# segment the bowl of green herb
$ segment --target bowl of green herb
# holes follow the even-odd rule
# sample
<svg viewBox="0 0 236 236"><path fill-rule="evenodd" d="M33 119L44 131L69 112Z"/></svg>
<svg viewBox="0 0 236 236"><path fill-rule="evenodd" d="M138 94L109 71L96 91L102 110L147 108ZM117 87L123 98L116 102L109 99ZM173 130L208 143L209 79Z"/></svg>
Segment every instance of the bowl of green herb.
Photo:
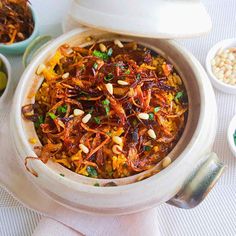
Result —
<svg viewBox="0 0 236 236"><path fill-rule="evenodd" d="M11 75L11 67L9 62L7 58L1 54L0 55L0 106L4 99L6 98L9 91L9 83Z"/></svg>
<svg viewBox="0 0 236 236"><path fill-rule="evenodd" d="M227 133L228 144L229 144L230 149L234 156L236 156L236 115L235 115L230 122Z"/></svg>

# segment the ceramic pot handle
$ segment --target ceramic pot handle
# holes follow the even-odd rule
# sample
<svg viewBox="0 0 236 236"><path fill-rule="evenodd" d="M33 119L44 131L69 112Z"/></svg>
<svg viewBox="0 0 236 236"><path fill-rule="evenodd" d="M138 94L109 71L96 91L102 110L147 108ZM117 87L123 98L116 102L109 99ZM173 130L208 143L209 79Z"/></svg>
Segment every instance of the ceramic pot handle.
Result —
<svg viewBox="0 0 236 236"><path fill-rule="evenodd" d="M221 163L219 159L215 153L211 153L207 159L201 166L197 168L195 172L188 180L181 190L171 199L167 202L167 203L175 206L179 208L180 208L188 209L196 207L199 203L200 204L210 191L216 183L223 172L226 166L222 163Z"/></svg>
<svg viewBox="0 0 236 236"><path fill-rule="evenodd" d="M29 64L31 60L39 51L41 49L47 45L51 42L52 37L47 35L42 35L44 36L39 36L31 42L27 48L26 49L23 55L22 62L24 67L25 67Z"/></svg>

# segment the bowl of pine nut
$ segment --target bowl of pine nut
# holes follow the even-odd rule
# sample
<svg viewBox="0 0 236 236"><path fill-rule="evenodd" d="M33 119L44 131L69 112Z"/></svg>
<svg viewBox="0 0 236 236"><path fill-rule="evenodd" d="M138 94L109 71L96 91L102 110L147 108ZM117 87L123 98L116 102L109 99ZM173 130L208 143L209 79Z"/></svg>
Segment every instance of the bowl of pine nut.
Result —
<svg viewBox="0 0 236 236"><path fill-rule="evenodd" d="M205 66L212 83L214 87L223 92L232 94L236 94L236 39L234 38L232 39L227 39L219 42L212 47L209 51L206 58Z"/></svg>

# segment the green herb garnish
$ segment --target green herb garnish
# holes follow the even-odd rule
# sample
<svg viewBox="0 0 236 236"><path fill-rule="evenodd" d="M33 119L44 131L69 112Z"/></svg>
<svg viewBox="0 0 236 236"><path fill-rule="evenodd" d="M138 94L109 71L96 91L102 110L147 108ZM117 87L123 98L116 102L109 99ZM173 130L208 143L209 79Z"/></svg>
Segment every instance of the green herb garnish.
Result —
<svg viewBox="0 0 236 236"><path fill-rule="evenodd" d="M177 93L174 99L175 99L176 102L181 98L184 96L184 92L182 91L181 91Z"/></svg>
<svg viewBox="0 0 236 236"><path fill-rule="evenodd" d="M108 115L110 111L110 109L107 105L107 107L105 107L106 114Z"/></svg>
<svg viewBox="0 0 236 236"><path fill-rule="evenodd" d="M139 81L141 78L141 74L138 73L136 76L136 79Z"/></svg>
<svg viewBox="0 0 236 236"><path fill-rule="evenodd" d="M95 183L94 186L99 187L100 186L99 183Z"/></svg>
<svg viewBox="0 0 236 236"><path fill-rule="evenodd" d="M154 120L154 114L153 113L149 113L149 118L150 120Z"/></svg>
<svg viewBox="0 0 236 236"><path fill-rule="evenodd" d="M94 50L93 53L93 55L104 60L107 60L108 58L108 57L107 53L102 52L97 50Z"/></svg>
<svg viewBox="0 0 236 236"><path fill-rule="evenodd" d="M61 173L60 172L60 176L64 177L65 175Z"/></svg>
<svg viewBox="0 0 236 236"><path fill-rule="evenodd" d="M111 102L107 99L106 99L102 101L102 104L105 105L109 105L110 103Z"/></svg>
<svg viewBox="0 0 236 236"><path fill-rule="evenodd" d="M144 150L146 151L150 151L151 149L151 147L149 146L144 146Z"/></svg>
<svg viewBox="0 0 236 236"><path fill-rule="evenodd" d="M38 119L35 123L34 122L35 128L39 128L42 123L43 125L44 121L43 117L44 116L40 115L39 114Z"/></svg>
<svg viewBox="0 0 236 236"><path fill-rule="evenodd" d="M106 132L107 135L110 136L113 134L110 132Z"/></svg>
<svg viewBox="0 0 236 236"><path fill-rule="evenodd" d="M112 73L109 73L108 75L104 77L105 82L106 81L109 81L113 79L114 77Z"/></svg>
<svg viewBox="0 0 236 236"><path fill-rule="evenodd" d="M155 114L156 113L160 110L160 107L155 107L154 110Z"/></svg>
<svg viewBox="0 0 236 236"><path fill-rule="evenodd" d="M87 166L87 168L86 169L90 177L96 178L98 175L96 169L92 166Z"/></svg>
<svg viewBox="0 0 236 236"><path fill-rule="evenodd" d="M93 64L93 67L96 71L98 68L98 64L96 62Z"/></svg>
<svg viewBox="0 0 236 236"><path fill-rule="evenodd" d="M67 105L63 105L65 106L59 106L57 109L58 112L61 113L66 113L67 111Z"/></svg>
<svg viewBox="0 0 236 236"><path fill-rule="evenodd" d="M233 135L234 141L235 146L236 145L236 129Z"/></svg>
<svg viewBox="0 0 236 236"><path fill-rule="evenodd" d="M110 101L107 99L106 99L102 101L102 103L107 115L108 115L110 111L110 106L109 108Z"/></svg>
<svg viewBox="0 0 236 236"><path fill-rule="evenodd" d="M52 120L53 118L53 120L57 118L57 117L54 113L48 112L47 114L49 115Z"/></svg>
<svg viewBox="0 0 236 236"><path fill-rule="evenodd" d="M100 118L98 117L94 117L94 121L98 124L102 123L101 122Z"/></svg>
<svg viewBox="0 0 236 236"><path fill-rule="evenodd" d="M113 49L111 48L109 48L107 54L109 56L111 56L113 52Z"/></svg>
<svg viewBox="0 0 236 236"><path fill-rule="evenodd" d="M130 70L129 69L125 71L125 74L129 75L130 74Z"/></svg>

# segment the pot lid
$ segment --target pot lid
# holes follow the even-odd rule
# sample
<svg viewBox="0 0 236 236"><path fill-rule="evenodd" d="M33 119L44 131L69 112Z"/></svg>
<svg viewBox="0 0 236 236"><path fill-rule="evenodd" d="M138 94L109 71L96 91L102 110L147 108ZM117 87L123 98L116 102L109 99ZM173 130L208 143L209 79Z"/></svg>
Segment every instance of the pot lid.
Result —
<svg viewBox="0 0 236 236"><path fill-rule="evenodd" d="M70 15L79 23L90 27L117 33L142 37L157 38L185 38L197 36L208 32L211 28L211 20L203 4L198 0L127 0L98 0L100 1L92 0L74 0L70 10Z"/></svg>

